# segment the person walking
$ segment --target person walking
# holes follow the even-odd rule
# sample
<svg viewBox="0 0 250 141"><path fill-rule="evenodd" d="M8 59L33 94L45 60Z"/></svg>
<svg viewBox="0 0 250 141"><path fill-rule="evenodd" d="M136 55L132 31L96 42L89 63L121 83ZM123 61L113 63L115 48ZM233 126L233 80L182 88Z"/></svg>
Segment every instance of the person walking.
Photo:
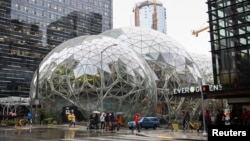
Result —
<svg viewBox="0 0 250 141"><path fill-rule="evenodd" d="M139 113L136 113L135 117L134 118L135 123L137 131L140 132L140 128L139 119Z"/></svg>
<svg viewBox="0 0 250 141"><path fill-rule="evenodd" d="M110 117L110 121L111 125L110 130L113 131L115 127L115 116L113 112L111 112Z"/></svg>
<svg viewBox="0 0 250 141"><path fill-rule="evenodd" d="M75 129L76 122L76 118L74 113L72 113L72 124L74 127Z"/></svg>
<svg viewBox="0 0 250 141"><path fill-rule="evenodd" d="M100 116L100 129L103 130L105 129L105 113L103 112Z"/></svg>
<svg viewBox="0 0 250 141"><path fill-rule="evenodd" d="M190 120L190 116L189 111L186 111L184 117L184 128L182 129L186 130L190 129L190 122L189 124Z"/></svg>
<svg viewBox="0 0 250 141"><path fill-rule="evenodd" d="M225 118L224 111L222 110L218 110L216 116L216 125L224 125Z"/></svg>
<svg viewBox="0 0 250 141"><path fill-rule="evenodd" d="M45 116L43 112L41 112L40 115L40 125L43 125L44 123Z"/></svg>
<svg viewBox="0 0 250 141"><path fill-rule="evenodd" d="M27 115L28 124L31 125L32 125L32 115L29 111Z"/></svg>
<svg viewBox="0 0 250 141"><path fill-rule="evenodd" d="M98 113L95 113L94 118L94 123L95 129L99 129L99 118Z"/></svg>
<svg viewBox="0 0 250 141"><path fill-rule="evenodd" d="M69 127L73 126L72 125L72 121L73 117L71 111L67 116Z"/></svg>
<svg viewBox="0 0 250 141"><path fill-rule="evenodd" d="M107 112L105 116L105 126L107 132L110 128L110 114Z"/></svg>
<svg viewBox="0 0 250 141"><path fill-rule="evenodd" d="M207 132L208 126L210 126L212 122L211 119L210 113L208 109L206 109L205 114L205 118L206 130Z"/></svg>
<svg viewBox="0 0 250 141"><path fill-rule="evenodd" d="M198 134L199 132L203 127L203 113L202 110L199 114L198 120L200 123L200 125L197 129Z"/></svg>
<svg viewBox="0 0 250 141"><path fill-rule="evenodd" d="M121 126L121 115L116 115L116 120L117 130L118 132Z"/></svg>
<svg viewBox="0 0 250 141"><path fill-rule="evenodd" d="M242 124L245 125L249 125L250 115L250 113L248 109L244 108L243 110L242 117Z"/></svg>

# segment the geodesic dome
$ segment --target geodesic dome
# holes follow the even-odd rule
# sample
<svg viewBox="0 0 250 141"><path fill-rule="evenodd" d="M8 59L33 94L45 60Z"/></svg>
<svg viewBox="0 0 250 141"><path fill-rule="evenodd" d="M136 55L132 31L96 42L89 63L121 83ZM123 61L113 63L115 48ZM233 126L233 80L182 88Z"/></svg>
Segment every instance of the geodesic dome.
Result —
<svg viewBox="0 0 250 141"><path fill-rule="evenodd" d="M213 84L214 82L213 75L213 71L212 62L211 55L197 53L193 53L192 56L193 59L199 67L202 77L202 78L204 82L204 84Z"/></svg>
<svg viewBox="0 0 250 141"><path fill-rule="evenodd" d="M67 41L58 46L49 53L40 64L39 71L39 75L38 96L44 104L46 106L50 105L54 108L59 108L54 111L62 111L61 107L69 105L74 105L81 109L86 117L94 110L112 112L122 111L126 116L131 117L138 111L144 115L153 115L156 109L157 97L155 79L151 74L152 72L150 68L143 58L124 44L116 39L101 35L89 35L75 38ZM35 72L31 85L30 97L34 99L36 96L36 91L37 75Z"/></svg>
<svg viewBox="0 0 250 141"><path fill-rule="evenodd" d="M183 103L185 102L185 98L174 98L171 93L174 88L184 87L188 87L194 85L198 85L201 79L201 75L198 67L183 46L173 39L165 34L151 29L139 27L126 27L122 28L119 28L106 31L101 34L110 37L117 39L125 44L130 48L134 50L138 53L142 55L153 71L155 76L157 76L157 82L156 80L157 88L158 102L164 103L160 108L159 113L163 114L167 111L168 112L164 114L172 114L174 117L183 107ZM195 103L199 102L195 99L194 101L189 101L189 103ZM161 107L165 105L165 108Z"/></svg>

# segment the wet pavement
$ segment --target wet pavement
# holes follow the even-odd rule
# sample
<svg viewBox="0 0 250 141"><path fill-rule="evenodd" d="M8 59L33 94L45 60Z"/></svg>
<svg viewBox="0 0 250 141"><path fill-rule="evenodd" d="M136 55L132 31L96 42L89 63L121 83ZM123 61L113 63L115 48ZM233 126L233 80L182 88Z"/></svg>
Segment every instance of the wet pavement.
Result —
<svg viewBox="0 0 250 141"><path fill-rule="evenodd" d="M164 141L173 140L171 141L178 140L178 141L185 140L207 140L207 137L195 131L191 131L185 132L181 131L175 132L161 128L154 130L144 130L142 129L139 133L135 131L133 133L131 130L123 128L119 131L114 131L92 130L91 131L87 130L86 126L76 126L76 128L69 128L68 125L50 125L48 126L34 126L28 127L30 126L20 127L0 127L0 141L61 141L66 140L77 141L81 140L82 141L111 141L115 140L126 141L130 140L133 141Z"/></svg>

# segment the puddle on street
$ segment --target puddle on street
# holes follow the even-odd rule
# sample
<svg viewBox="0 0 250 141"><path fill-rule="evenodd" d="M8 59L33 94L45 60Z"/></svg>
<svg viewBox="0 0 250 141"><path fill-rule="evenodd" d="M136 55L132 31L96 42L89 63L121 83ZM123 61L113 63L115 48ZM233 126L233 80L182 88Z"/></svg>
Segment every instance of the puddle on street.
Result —
<svg viewBox="0 0 250 141"><path fill-rule="evenodd" d="M0 136L11 136L15 137L30 139L46 140L69 139L89 137L107 136L114 135L114 133L102 131L100 130L87 131L71 130L66 129L50 128L23 128L19 129L5 130L0 130Z"/></svg>

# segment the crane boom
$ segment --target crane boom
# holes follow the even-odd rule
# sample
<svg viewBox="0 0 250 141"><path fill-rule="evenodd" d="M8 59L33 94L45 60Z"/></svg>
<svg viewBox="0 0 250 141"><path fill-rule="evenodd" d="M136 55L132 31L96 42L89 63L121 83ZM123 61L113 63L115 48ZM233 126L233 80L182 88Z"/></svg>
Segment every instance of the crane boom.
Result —
<svg viewBox="0 0 250 141"><path fill-rule="evenodd" d="M207 26L200 29L196 30L193 30L192 35L196 35L194 36L198 37L198 34L203 31L209 28L209 26Z"/></svg>

